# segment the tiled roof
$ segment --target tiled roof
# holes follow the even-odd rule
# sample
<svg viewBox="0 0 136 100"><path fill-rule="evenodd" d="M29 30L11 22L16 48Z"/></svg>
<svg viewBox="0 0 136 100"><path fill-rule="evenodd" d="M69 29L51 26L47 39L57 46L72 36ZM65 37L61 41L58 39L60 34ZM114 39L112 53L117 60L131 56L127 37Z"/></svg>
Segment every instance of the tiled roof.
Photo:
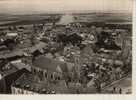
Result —
<svg viewBox="0 0 136 100"><path fill-rule="evenodd" d="M13 86L24 89L35 92L37 93L42 92L43 89L47 90L47 82L41 83L40 83L37 81L35 79L36 76L35 76L31 74L25 74L27 73L24 74L17 80L15 82L13 85Z"/></svg>
<svg viewBox="0 0 136 100"><path fill-rule="evenodd" d="M11 67L11 68L0 72L1 73L3 77L8 75L17 71L18 69L14 67Z"/></svg>
<svg viewBox="0 0 136 100"><path fill-rule="evenodd" d="M36 51L37 50L39 50L44 48L48 45L46 43L42 42L39 43L31 47L23 49L26 50L30 53L32 53Z"/></svg>
<svg viewBox="0 0 136 100"><path fill-rule="evenodd" d="M44 69L53 70L51 71L56 71L56 68L59 66L63 72L67 72L67 66L65 62L55 60L48 58L44 56L41 56L37 58L33 63L34 66L37 67Z"/></svg>
<svg viewBox="0 0 136 100"><path fill-rule="evenodd" d="M27 90L32 91L36 93L45 93L46 94L48 92L54 91L58 93L63 93L68 91L66 86L64 85L65 83L65 81L60 81L55 84L54 83L50 83L46 81L39 82L35 80L36 78L34 77L37 77L31 74L25 74L27 73L23 74L18 80L17 79L13 85L15 87L21 88Z"/></svg>
<svg viewBox="0 0 136 100"><path fill-rule="evenodd" d="M18 56L23 56L24 52L20 50L16 50L5 54L1 54L0 57L0 59L8 58Z"/></svg>
<svg viewBox="0 0 136 100"><path fill-rule="evenodd" d="M28 70L29 71L31 71L31 66L27 65L23 64L25 63L17 62L19 63L11 63L11 66L13 66L19 69L23 69L24 68Z"/></svg>

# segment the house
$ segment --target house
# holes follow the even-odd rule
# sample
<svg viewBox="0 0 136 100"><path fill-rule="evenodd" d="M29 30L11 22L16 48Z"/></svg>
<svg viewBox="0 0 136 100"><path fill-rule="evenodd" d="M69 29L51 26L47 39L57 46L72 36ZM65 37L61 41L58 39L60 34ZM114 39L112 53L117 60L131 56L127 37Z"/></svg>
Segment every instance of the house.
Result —
<svg viewBox="0 0 136 100"><path fill-rule="evenodd" d="M10 61L16 60L22 58L24 56L24 52L20 50L13 50L15 51L11 51L7 53L0 54L0 59L8 59Z"/></svg>
<svg viewBox="0 0 136 100"><path fill-rule="evenodd" d="M6 65L1 66L0 74L1 78L1 79L6 76L11 74L12 73L16 72L18 69L15 67L10 66L10 64L8 63L4 64Z"/></svg>
<svg viewBox="0 0 136 100"><path fill-rule="evenodd" d="M1 45L0 48L0 52L3 51L9 51L9 50L5 45Z"/></svg>
<svg viewBox="0 0 136 100"><path fill-rule="evenodd" d="M64 62L51 59L44 56L40 56L38 57L33 61L32 68L32 72L34 75L38 75L40 79L41 80L45 80L54 81L61 80L66 78L68 74L67 64Z"/></svg>
<svg viewBox="0 0 136 100"><path fill-rule="evenodd" d="M21 62L21 60L17 60L9 62L6 60L5 60L1 62L0 71L0 92L5 93L11 93L11 91L10 87L12 83L13 82L21 76L19 75L23 75L21 74L29 72L31 71L31 67Z"/></svg>
<svg viewBox="0 0 136 100"><path fill-rule="evenodd" d="M58 82L54 84L55 83L48 83L47 81L43 81L39 82L37 80L37 76L32 74L23 74L20 78L13 83L11 87L12 89L12 94L54 94L58 93L56 94L64 93L68 93L68 91L67 87L65 83L65 81L62 81L64 80Z"/></svg>
<svg viewBox="0 0 136 100"><path fill-rule="evenodd" d="M46 49L47 48L47 44L43 42L40 42L34 46L30 48L30 51L33 52L37 50L42 51L40 52L44 51L41 49Z"/></svg>
<svg viewBox="0 0 136 100"><path fill-rule="evenodd" d="M11 84L17 80L23 73L29 73L29 71L24 68L23 68L19 70L15 69L13 69L3 73L1 74L5 74L4 75L0 81L0 93L6 94L11 93Z"/></svg>
<svg viewBox="0 0 136 100"><path fill-rule="evenodd" d="M18 36L18 33L7 33L6 36L9 37L14 37Z"/></svg>
<svg viewBox="0 0 136 100"><path fill-rule="evenodd" d="M13 94L35 94L42 93L46 92L46 88L47 84L44 84L40 83L42 84L38 83L35 79L34 81L34 78L32 74L24 74L14 82L11 86L12 95Z"/></svg>
<svg viewBox="0 0 136 100"><path fill-rule="evenodd" d="M14 82L11 86L12 95L13 94L34 94L43 93L47 91L47 84L46 83L42 84L43 83L39 83L35 80L35 76L31 74L24 74Z"/></svg>
<svg viewBox="0 0 136 100"><path fill-rule="evenodd" d="M18 62L16 61L12 61L10 64L10 66L15 67L20 70L21 69L25 68L27 70L31 72L31 66L29 64L25 63L22 62L22 60L18 60Z"/></svg>
<svg viewBox="0 0 136 100"><path fill-rule="evenodd" d="M43 53L44 53L44 49L48 48L47 47L47 44L43 42L39 42L39 43L31 47L26 48L25 47L24 52L28 54L32 54L36 52Z"/></svg>

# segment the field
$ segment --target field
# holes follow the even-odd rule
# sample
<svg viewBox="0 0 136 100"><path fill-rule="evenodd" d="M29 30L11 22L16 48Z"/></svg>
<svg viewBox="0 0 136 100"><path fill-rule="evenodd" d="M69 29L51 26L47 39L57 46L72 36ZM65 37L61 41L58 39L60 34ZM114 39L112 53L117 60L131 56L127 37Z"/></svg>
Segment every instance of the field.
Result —
<svg viewBox="0 0 136 100"><path fill-rule="evenodd" d="M51 19L54 18L56 22L57 21L61 18L59 17L63 14L38 14L22 15L14 15L4 14L0 14L0 26L4 26L19 25L20 25L37 24L49 22L50 22L54 21ZM72 16L74 17L74 21L83 22L99 22L116 23L120 23L131 24L132 20L132 16L131 14L121 13L73 13Z"/></svg>
<svg viewBox="0 0 136 100"><path fill-rule="evenodd" d="M12 15L4 14L0 14L0 26L4 26L19 25L24 25L35 24L39 24L47 22L51 22L54 17L55 21L59 20L60 16L59 18L60 14L38 14L24 15Z"/></svg>

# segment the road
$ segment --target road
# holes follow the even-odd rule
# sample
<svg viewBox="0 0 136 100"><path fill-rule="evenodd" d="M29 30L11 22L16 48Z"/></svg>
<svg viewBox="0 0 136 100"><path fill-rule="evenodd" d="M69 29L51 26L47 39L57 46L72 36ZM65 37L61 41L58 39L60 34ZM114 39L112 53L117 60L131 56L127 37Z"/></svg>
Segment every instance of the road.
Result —
<svg viewBox="0 0 136 100"><path fill-rule="evenodd" d="M128 75L128 76L122 79L118 80L114 82L110 85L109 85L104 88L103 87L104 94L107 90L108 93L108 91L112 91L114 86L115 88L116 86L116 92L114 93L119 93L119 89L121 88L122 90L122 94L124 94L128 93L128 94L132 93L132 79L131 75Z"/></svg>

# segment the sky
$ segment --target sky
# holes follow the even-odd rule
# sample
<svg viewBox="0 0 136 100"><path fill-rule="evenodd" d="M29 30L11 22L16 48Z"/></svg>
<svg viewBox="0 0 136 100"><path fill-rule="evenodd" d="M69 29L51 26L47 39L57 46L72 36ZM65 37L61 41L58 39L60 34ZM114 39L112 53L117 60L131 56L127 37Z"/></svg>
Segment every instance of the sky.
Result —
<svg viewBox="0 0 136 100"><path fill-rule="evenodd" d="M27 13L38 13L55 12L59 12L76 11L81 11L79 10L86 11L95 11L104 12L108 11L125 12L131 12L132 10L132 1L134 0L0 0L0 13L11 13L16 14L16 13L20 14Z"/></svg>

